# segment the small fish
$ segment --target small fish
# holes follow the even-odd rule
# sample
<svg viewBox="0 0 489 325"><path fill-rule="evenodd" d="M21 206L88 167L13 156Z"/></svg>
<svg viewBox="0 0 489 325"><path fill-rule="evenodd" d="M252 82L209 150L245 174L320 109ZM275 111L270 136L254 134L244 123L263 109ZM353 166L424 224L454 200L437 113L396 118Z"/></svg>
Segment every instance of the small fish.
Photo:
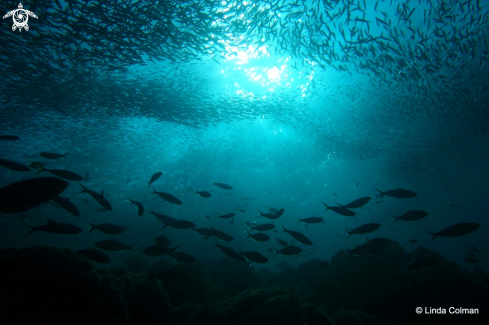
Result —
<svg viewBox="0 0 489 325"><path fill-rule="evenodd" d="M137 206L138 210L138 216L142 216L144 213L144 207L140 202L134 201L128 198L128 199L131 203L131 205L134 204Z"/></svg>
<svg viewBox="0 0 489 325"><path fill-rule="evenodd" d="M153 174L149 182L148 183L148 188L150 187L152 183L159 179L162 175L162 172L157 172ZM126 182L129 182L130 178L129 180Z"/></svg>
<svg viewBox="0 0 489 325"><path fill-rule="evenodd" d="M380 228L381 224L377 223L367 223L369 224L364 224L360 226L357 228L353 229L350 231L343 231L349 234L346 239L347 239L353 234L365 234L370 233Z"/></svg>
<svg viewBox="0 0 489 325"><path fill-rule="evenodd" d="M239 209L237 210L243 213L244 213L247 211L243 209Z"/></svg>
<svg viewBox="0 0 489 325"><path fill-rule="evenodd" d="M44 164L40 162L34 161L36 162L32 162L29 166L34 169L40 168L40 167L44 166Z"/></svg>
<svg viewBox="0 0 489 325"><path fill-rule="evenodd" d="M0 140L9 141L14 141L19 140L21 139L17 136L13 135L0 135Z"/></svg>
<svg viewBox="0 0 489 325"><path fill-rule="evenodd" d="M212 247L216 247L220 249L221 249L222 252L232 259L243 262L246 261L245 257L244 257L238 252L237 252L234 250L225 246L220 245L218 241L216 239L216 246L212 246Z"/></svg>
<svg viewBox="0 0 489 325"><path fill-rule="evenodd" d="M110 263L110 259L107 255L100 251L96 249L85 249L83 250L78 250L78 252L77 253L82 255L86 257L86 258L96 262L99 263L105 264Z"/></svg>
<svg viewBox="0 0 489 325"><path fill-rule="evenodd" d="M245 238L251 238L258 242L266 242L270 240L270 237L267 235L263 233L250 234L247 230L248 236Z"/></svg>
<svg viewBox="0 0 489 325"><path fill-rule="evenodd" d="M196 194L198 194L202 197L206 198L210 198L211 196L211 194L209 192L205 191L196 191Z"/></svg>
<svg viewBox="0 0 489 325"><path fill-rule="evenodd" d="M417 196L417 193L413 192L414 191L406 190L401 188L397 188L397 189L390 190L383 192L377 189L376 190L380 193L377 197L376 199L381 198L384 196L389 196L395 198L412 198Z"/></svg>
<svg viewBox="0 0 489 325"><path fill-rule="evenodd" d="M284 240L280 239L276 238L278 239L274 239L281 245L284 246L284 247L288 245L288 243Z"/></svg>
<svg viewBox="0 0 489 325"><path fill-rule="evenodd" d="M234 219L231 219L230 223L233 224L234 223Z"/></svg>
<svg viewBox="0 0 489 325"><path fill-rule="evenodd" d="M434 236L431 238L430 242L434 240L435 238L440 237L456 237L465 235L475 231L480 227L480 225L476 223L458 223L443 229L437 233L434 233L426 231L425 232L430 234Z"/></svg>
<svg viewBox="0 0 489 325"><path fill-rule="evenodd" d="M307 217L309 218L299 219L298 217L299 222L296 224L299 224L301 222L312 224L319 223L324 223L324 217Z"/></svg>
<svg viewBox="0 0 489 325"><path fill-rule="evenodd" d="M372 199L369 197L363 197L349 203L345 205L341 205L337 203L336 204L344 208L349 209L353 209L360 208L369 202Z"/></svg>
<svg viewBox="0 0 489 325"><path fill-rule="evenodd" d="M115 235L120 234L124 232L124 230L122 227L108 223L103 223L96 225L91 223L87 221L87 223L89 223L91 227L90 231L87 233L89 233L96 229L106 234Z"/></svg>
<svg viewBox="0 0 489 325"><path fill-rule="evenodd" d="M248 251L244 252L239 249L239 246L238 249L239 253L245 257L247 259L252 262L263 264L268 262L268 258L264 256L260 253L255 251Z"/></svg>
<svg viewBox="0 0 489 325"><path fill-rule="evenodd" d="M452 203L453 204L450 204L451 207L456 208L457 206L456 205Z"/></svg>
<svg viewBox="0 0 489 325"><path fill-rule="evenodd" d="M127 246L115 240L102 240L104 241L99 241L94 244L97 248L110 251L115 251L130 250L134 252L133 248L136 244L136 243L130 246Z"/></svg>
<svg viewBox="0 0 489 325"><path fill-rule="evenodd" d="M154 192L150 194L156 194L162 199L168 202L179 205L184 204L180 200L171 194L164 192L157 192L153 187L153 190Z"/></svg>
<svg viewBox="0 0 489 325"><path fill-rule="evenodd" d="M83 179L81 176L76 173L67 170L61 169L47 169L42 166L40 166L38 171L34 174L38 174L42 172L48 172L58 177L69 180L76 181L82 181Z"/></svg>
<svg viewBox="0 0 489 325"><path fill-rule="evenodd" d="M300 242L306 245L312 245L312 243L310 239L300 232L292 230L287 230L282 224L283 229L285 229L281 232L286 232L290 235L295 239Z"/></svg>
<svg viewBox="0 0 489 325"><path fill-rule="evenodd" d="M40 204L48 201L62 193L68 185L67 181L54 177L41 177L37 178L32 178L10 184L0 189L0 212L9 213L19 213L24 212Z"/></svg>
<svg viewBox="0 0 489 325"><path fill-rule="evenodd" d="M53 160L61 158L65 159L65 157L69 152L64 153L66 154L61 154L45 152L40 152L39 155L44 158Z"/></svg>
<svg viewBox="0 0 489 325"><path fill-rule="evenodd" d="M104 196L104 194L103 189L100 194L86 188L80 183L79 184L84 189L78 193L86 193L93 197L101 206L110 211L112 211L112 207L111 205Z"/></svg>
<svg viewBox="0 0 489 325"><path fill-rule="evenodd" d="M338 197L338 194L333 192L334 195Z"/></svg>
<svg viewBox="0 0 489 325"><path fill-rule="evenodd" d="M290 245L287 246L279 250L276 250L276 251L275 255L272 256L272 258L277 255L278 254L289 256L298 254L303 251L302 250L301 248L296 246Z"/></svg>
<svg viewBox="0 0 489 325"><path fill-rule="evenodd" d="M30 171L30 168L24 165L13 161L2 159L0 159L0 166L16 171L20 171L25 172Z"/></svg>
<svg viewBox="0 0 489 325"><path fill-rule="evenodd" d="M77 234L83 231L82 229L76 226L66 223L56 222L49 219L48 218L47 223L47 224L40 226L36 227L25 224L32 229L25 235L23 236L25 237L35 231L42 231L51 233L62 234Z"/></svg>
<svg viewBox="0 0 489 325"><path fill-rule="evenodd" d="M215 214L219 216L215 219L223 218L221 219L229 219L235 216L235 213L230 213L225 215L221 215Z"/></svg>
<svg viewBox="0 0 489 325"><path fill-rule="evenodd" d="M158 236L153 240L158 244L164 245L168 246L171 245L171 241L166 236L162 235Z"/></svg>
<svg viewBox="0 0 489 325"><path fill-rule="evenodd" d="M60 196L57 196L52 199L52 200L64 209L73 215L77 217L80 217L80 213L77 207L68 199Z"/></svg>
<svg viewBox="0 0 489 325"><path fill-rule="evenodd" d="M223 189L229 190L234 189L230 186L222 183L213 183L213 185L217 186Z"/></svg>
<svg viewBox="0 0 489 325"><path fill-rule="evenodd" d="M414 221L422 219L426 217L429 213L425 211L417 210L411 210L409 211L408 211L399 217L397 217L393 215L391 215L395 220L392 222L394 223L397 221L403 221L407 222L410 221Z"/></svg>

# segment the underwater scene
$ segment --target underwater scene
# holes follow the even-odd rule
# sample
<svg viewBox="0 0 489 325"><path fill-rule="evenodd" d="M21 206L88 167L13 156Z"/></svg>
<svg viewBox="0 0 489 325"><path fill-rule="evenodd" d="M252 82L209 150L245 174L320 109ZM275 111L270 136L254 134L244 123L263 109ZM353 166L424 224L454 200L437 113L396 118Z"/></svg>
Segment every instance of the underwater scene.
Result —
<svg viewBox="0 0 489 325"><path fill-rule="evenodd" d="M481 0L202 0L124 1L1 1L0 42L0 324L237 325L348 325L489 324L489 2Z"/></svg>

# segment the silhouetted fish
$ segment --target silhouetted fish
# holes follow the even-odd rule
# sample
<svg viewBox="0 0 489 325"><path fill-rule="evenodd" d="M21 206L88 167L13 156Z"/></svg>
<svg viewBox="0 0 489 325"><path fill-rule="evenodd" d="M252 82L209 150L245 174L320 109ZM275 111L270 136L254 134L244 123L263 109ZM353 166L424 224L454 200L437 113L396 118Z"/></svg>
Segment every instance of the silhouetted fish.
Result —
<svg viewBox="0 0 489 325"><path fill-rule="evenodd" d="M270 240L270 237L267 235L263 233L249 234L251 233L247 232L248 234L249 235L245 238L251 238L258 242L265 242Z"/></svg>
<svg viewBox="0 0 489 325"><path fill-rule="evenodd" d="M82 255L91 260L96 262L105 264L110 263L110 259L107 255L100 251L96 249L86 249L82 250L78 250L77 253Z"/></svg>
<svg viewBox="0 0 489 325"><path fill-rule="evenodd" d="M397 221L414 221L422 219L426 217L429 213L424 211L418 210L411 210L409 211L408 211L399 217L397 217L393 215L391 215L391 216L396 219L392 222L394 223Z"/></svg>
<svg viewBox="0 0 489 325"><path fill-rule="evenodd" d="M82 181L83 179L81 176L76 173L67 170L59 169L47 169L42 166L40 166L38 171L34 174L38 174L42 172L48 172L58 177L69 180L76 181Z"/></svg>
<svg viewBox="0 0 489 325"><path fill-rule="evenodd" d="M432 235L433 235L433 238L429 242L433 241L436 237L456 237L465 235L475 231L480 227L480 225L476 223L458 223L445 228L437 233L431 233L433 232L424 231L426 232Z"/></svg>
<svg viewBox="0 0 489 325"><path fill-rule="evenodd" d="M371 199L370 197L363 197L349 203L345 205L341 205L337 203L336 204L344 208L348 209L352 209L359 208L363 206L368 203Z"/></svg>
<svg viewBox="0 0 489 325"><path fill-rule="evenodd" d="M15 171L19 171L26 172L31 170L30 168L22 164L8 160L2 159L0 159L0 166L2 166Z"/></svg>
<svg viewBox="0 0 489 325"><path fill-rule="evenodd" d="M84 189L78 193L86 193L93 197L101 206L107 210L112 211L112 207L111 205L104 196L104 191L102 190L100 194L86 188L80 183L79 184Z"/></svg>
<svg viewBox="0 0 489 325"><path fill-rule="evenodd" d="M39 155L44 158L54 160L56 159L63 158L65 159L65 157L69 152L64 153L66 154L61 154L45 152L40 152Z"/></svg>
<svg viewBox="0 0 489 325"><path fill-rule="evenodd" d="M127 246L115 240L101 240L103 241L96 242L94 245L98 248L105 250L111 251L115 251L130 250L134 252L133 248L136 244L136 243L130 246Z"/></svg>
<svg viewBox="0 0 489 325"><path fill-rule="evenodd" d="M397 189L390 190L383 192L377 189L376 190L381 193L377 196L377 198L375 199L382 198L385 194L385 196L389 196L395 198L412 198L417 196L417 193L407 190L401 188L397 188Z"/></svg>
<svg viewBox="0 0 489 325"><path fill-rule="evenodd" d="M91 223L87 221L87 223L89 223L91 227L90 231L87 233L89 233L96 229L106 234L115 235L120 234L124 232L124 229L120 226L115 225L108 223L101 223L97 225Z"/></svg>
<svg viewBox="0 0 489 325"><path fill-rule="evenodd" d="M14 141L19 140L21 139L17 136L13 135L0 135L0 140L9 141Z"/></svg>
<svg viewBox="0 0 489 325"><path fill-rule="evenodd" d="M298 217L299 222L296 224L299 224L301 222L312 224L319 223L324 223L324 217L307 217L309 218L299 219Z"/></svg>
<svg viewBox="0 0 489 325"><path fill-rule="evenodd" d="M211 194L209 192L205 191L196 191L196 194L198 194L202 197L206 198L210 198L211 196Z"/></svg>
<svg viewBox="0 0 489 325"><path fill-rule="evenodd" d="M345 240L349 238L352 234L363 234L370 233L378 229L381 225L378 223L366 223L368 224L364 224L357 228L353 229L350 231L343 231L349 234Z"/></svg>
<svg viewBox="0 0 489 325"><path fill-rule="evenodd" d="M134 204L137 206L138 210L138 216L142 216L144 213L144 207L140 202L134 201L128 198L128 199L131 203L131 205Z"/></svg>
<svg viewBox="0 0 489 325"><path fill-rule="evenodd" d="M295 239L300 242L306 245L312 245L312 243L310 239L300 232L292 230L288 230L283 226L282 226L284 230L281 232L286 232L290 235Z"/></svg>
<svg viewBox="0 0 489 325"><path fill-rule="evenodd" d="M183 203L180 200L171 194L164 192L157 192L153 187L153 190L154 192L150 194L156 194L162 199L166 201L175 204L180 205Z"/></svg>
<svg viewBox="0 0 489 325"><path fill-rule="evenodd" d="M327 208L324 212L331 210L334 212L344 216L354 217L356 220L355 215L357 214L353 211L343 207L330 207L323 202L321 203L327 207Z"/></svg>
<svg viewBox="0 0 489 325"><path fill-rule="evenodd" d="M263 264L268 262L268 258L264 256L260 253L255 251L248 251L244 252L239 249L239 246L238 249L239 253L245 257L247 259L252 262Z"/></svg>
<svg viewBox="0 0 489 325"><path fill-rule="evenodd" d="M154 182L162 176L162 172L157 172L153 174L149 182L148 183L148 188L150 187L153 182Z"/></svg>
<svg viewBox="0 0 489 325"><path fill-rule="evenodd" d="M52 221L52 220L48 219L47 221L48 223L44 225L36 227L25 224L31 229L24 237L35 231L40 231L59 234L77 234L83 231L82 229L78 227L71 224Z"/></svg>
<svg viewBox="0 0 489 325"><path fill-rule="evenodd" d="M68 199L63 197L57 196L52 199L52 201L53 201L70 213L75 216L78 217L80 217L80 213L76 206Z"/></svg>
<svg viewBox="0 0 489 325"><path fill-rule="evenodd" d="M246 259L238 252L230 248L220 245L218 241L216 239L216 246L212 246L212 247L216 247L220 249L226 255L232 259L239 261L246 261Z"/></svg>
<svg viewBox="0 0 489 325"><path fill-rule="evenodd" d="M232 189L232 187L228 185L221 183L213 183L213 185L215 185L223 189L230 190Z"/></svg>

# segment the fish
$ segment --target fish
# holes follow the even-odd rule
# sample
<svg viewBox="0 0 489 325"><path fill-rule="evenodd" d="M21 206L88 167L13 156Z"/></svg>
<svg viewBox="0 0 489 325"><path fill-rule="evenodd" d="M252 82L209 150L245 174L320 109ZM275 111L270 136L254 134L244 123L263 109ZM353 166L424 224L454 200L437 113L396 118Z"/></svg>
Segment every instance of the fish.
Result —
<svg viewBox="0 0 489 325"><path fill-rule="evenodd" d="M352 231L343 231L349 234L345 240L349 238L352 234L365 234L370 233L380 228L381 224L377 223L369 223L361 225L361 226L351 230Z"/></svg>
<svg viewBox="0 0 489 325"><path fill-rule="evenodd" d="M187 275L183 273L174 270L168 269L169 270L158 271L160 272L150 273L146 272L147 276L142 280L144 281L148 279L149 278L154 278L159 280L163 282L174 283L185 283L189 281L190 279L191 278Z"/></svg>
<svg viewBox="0 0 489 325"><path fill-rule="evenodd" d="M266 263L268 262L268 258L264 256L260 253L255 251L248 251L244 252L239 249L239 246L238 248L238 252L242 255L248 260L255 263L262 264Z"/></svg>
<svg viewBox="0 0 489 325"><path fill-rule="evenodd" d="M463 259L465 260L464 261L471 264L483 264L480 262L481 261L477 259L472 257L467 257Z"/></svg>
<svg viewBox="0 0 489 325"><path fill-rule="evenodd" d="M356 219L355 217L356 213L353 211L343 207L330 207L323 202L321 203L327 207L327 208L324 212L331 210L334 212L344 216L350 216Z"/></svg>
<svg viewBox="0 0 489 325"><path fill-rule="evenodd" d="M150 187L152 183L159 179L162 175L162 172L157 172L155 173L154 173L150 179L150 181L148 183L148 188Z"/></svg>
<svg viewBox="0 0 489 325"><path fill-rule="evenodd" d="M183 252L170 252L169 255L177 261L184 263L192 263L196 261L196 258L190 255Z"/></svg>
<svg viewBox="0 0 489 325"><path fill-rule="evenodd" d="M91 227L90 231L87 233L89 233L96 229L106 234L115 235L120 234L124 232L124 230L122 227L108 223L101 223L97 225L91 223L87 221L87 223L89 223Z"/></svg>
<svg viewBox="0 0 489 325"><path fill-rule="evenodd" d="M40 167L44 166L44 164L40 162L36 161L34 162L33 162L28 166L34 169L40 168Z"/></svg>
<svg viewBox="0 0 489 325"><path fill-rule="evenodd" d="M60 206L71 214L77 217L80 217L80 213L77 207L68 199L60 196L57 196L52 199L52 200Z"/></svg>
<svg viewBox="0 0 489 325"><path fill-rule="evenodd" d="M429 213L424 211L418 210L409 210L401 216L399 217L397 217L393 215L391 215L391 216L396 219L391 223L395 223L397 221L414 221L422 219L426 217Z"/></svg>
<svg viewBox="0 0 489 325"><path fill-rule="evenodd" d="M366 256L370 255L375 254L381 251L385 245L389 242L389 240L384 238L373 238L375 239L371 239L364 244L356 247L352 250L345 250L348 254L358 256Z"/></svg>
<svg viewBox="0 0 489 325"><path fill-rule="evenodd" d="M451 207L456 208L458 207L456 205L452 203L453 204L450 204Z"/></svg>
<svg viewBox="0 0 489 325"><path fill-rule="evenodd" d="M142 252L144 255L151 256L159 256L167 254L182 246L177 246L177 247L170 249L167 245L157 244L155 245L149 246L144 248Z"/></svg>
<svg viewBox="0 0 489 325"><path fill-rule="evenodd" d="M384 196L387 196L395 198L413 198L417 196L417 193L413 192L414 191L406 190L401 188L397 188L397 189L390 190L383 192L377 189L376 190L380 193L377 197L376 199L381 198Z"/></svg>
<svg viewBox="0 0 489 325"><path fill-rule="evenodd" d="M307 217L309 218L299 219L298 217L299 222L296 225L300 223L301 222L312 224L319 223L324 223L324 217Z"/></svg>
<svg viewBox="0 0 489 325"><path fill-rule="evenodd" d="M229 190L234 189L230 186L222 183L214 183L212 184L223 189Z"/></svg>
<svg viewBox="0 0 489 325"><path fill-rule="evenodd" d="M110 251L117 251L130 250L134 252L133 248L136 244L136 243L130 246L127 246L115 240L101 240L103 241L99 241L94 244L97 248Z"/></svg>
<svg viewBox="0 0 489 325"><path fill-rule="evenodd" d="M173 228L180 229L191 229L195 227L197 225L192 222L185 220L175 220L173 221L168 222L164 222L163 221L164 225L160 230L161 230L168 226Z"/></svg>
<svg viewBox="0 0 489 325"><path fill-rule="evenodd" d="M0 135L0 140L7 141L14 141L19 140L21 139L17 136L13 135Z"/></svg>
<svg viewBox="0 0 489 325"><path fill-rule="evenodd" d="M40 166L38 171L34 174L38 174L42 172L48 172L60 178L61 178L74 181L80 181L84 179L81 176L76 173L67 170L61 169L47 169L42 166Z"/></svg>
<svg viewBox="0 0 489 325"><path fill-rule="evenodd" d="M465 235L475 231L480 227L480 225L476 223L458 223L443 229L437 233L434 233L426 231L425 232L430 234L434 236L431 238L430 242L434 240L435 238L440 237L456 237Z"/></svg>
<svg viewBox="0 0 489 325"><path fill-rule="evenodd" d="M172 195L168 193L164 192L158 192L153 188L152 188L154 192L150 194L155 194L159 196L162 199L166 201L177 205L181 205L183 203L179 199Z"/></svg>
<svg viewBox="0 0 489 325"><path fill-rule="evenodd" d="M273 224L262 224L254 226L248 222L245 223L250 227L251 230L262 231L268 231L274 229L276 226Z"/></svg>
<svg viewBox="0 0 489 325"><path fill-rule="evenodd" d="M209 228L212 230L212 234L219 239L225 241L229 242L235 239L232 236L221 231L213 228Z"/></svg>
<svg viewBox="0 0 489 325"><path fill-rule="evenodd" d="M16 171L27 172L32 170L28 167L22 164L8 160L2 159L0 157L0 166Z"/></svg>
<svg viewBox="0 0 489 325"><path fill-rule="evenodd" d="M40 204L48 201L62 193L69 184L65 181L55 177L40 177L38 178L33 178L13 183L6 186L0 189L0 212L9 213L20 213L32 208Z"/></svg>
<svg viewBox="0 0 489 325"><path fill-rule="evenodd" d="M90 178L90 175L88 171L85 173L85 175L84 179L85 183L89 182Z"/></svg>
<svg viewBox="0 0 489 325"><path fill-rule="evenodd" d="M156 244L164 245L168 246L171 245L171 240L166 237L167 236L161 235L154 238L154 242L158 243Z"/></svg>
<svg viewBox="0 0 489 325"><path fill-rule="evenodd" d="M207 239L215 235L212 229L210 228L192 228L191 231L194 231L203 236L204 236L204 239Z"/></svg>
<svg viewBox="0 0 489 325"><path fill-rule="evenodd" d="M83 230L81 228L71 224L58 222L53 221L49 219L47 219L47 224L41 226L35 227L27 224L25 225L32 229L23 237L29 236L28 235L35 231L41 231L50 233L63 234L77 234L82 232Z"/></svg>
<svg viewBox="0 0 489 325"><path fill-rule="evenodd" d="M363 197L349 203L345 205L341 205L337 203L336 204L341 207L348 209L354 209L359 208L363 206L368 203L371 199L371 197Z"/></svg>
<svg viewBox="0 0 489 325"><path fill-rule="evenodd" d="M196 191L196 194L198 194L202 197L206 198L210 198L211 196L211 194L209 192L205 191Z"/></svg>
<svg viewBox="0 0 489 325"><path fill-rule="evenodd" d="M333 196L334 195L338 197L338 194L333 192Z"/></svg>
<svg viewBox="0 0 489 325"><path fill-rule="evenodd" d="M286 232L290 235L295 239L300 242L306 245L312 245L312 243L310 239L300 232L292 230L287 230L282 224L283 229L285 229L281 232Z"/></svg>
<svg viewBox="0 0 489 325"><path fill-rule="evenodd" d="M267 219L273 220L277 219L284 214L284 209L282 208L276 212L272 212L264 214L257 209L257 210L260 214L261 215L256 218L262 217L269 218Z"/></svg>
<svg viewBox="0 0 489 325"><path fill-rule="evenodd" d="M237 210L243 213L246 213L246 210L242 209L239 209Z"/></svg>
<svg viewBox="0 0 489 325"><path fill-rule="evenodd" d="M235 213L230 213L225 215L221 215L215 214L219 216L216 218L215 219L215 220L220 218L225 219L229 219L235 216Z"/></svg>
<svg viewBox="0 0 489 325"><path fill-rule="evenodd" d="M153 214L158 220L164 223L175 221L177 221L177 219L175 219L169 216L157 213L152 210L153 211L148 212L149 214Z"/></svg>
<svg viewBox="0 0 489 325"><path fill-rule="evenodd" d="M247 232L248 236L245 238L251 238L258 242L266 242L270 240L270 237L267 235L263 233L250 234L247 230Z"/></svg>
<svg viewBox="0 0 489 325"><path fill-rule="evenodd" d="M101 206L107 210L112 211L112 207L111 205L104 196L104 191L102 190L100 194L86 188L80 183L79 184L84 189L78 193L86 193L93 197Z"/></svg>
<svg viewBox="0 0 489 325"><path fill-rule="evenodd" d="M144 207L140 202L134 201L128 198L128 199L131 203L131 205L134 204L137 206L138 210L138 216L142 216L144 213Z"/></svg>
<svg viewBox="0 0 489 325"><path fill-rule="evenodd" d="M416 243L419 242L415 239L412 239L408 242L412 243Z"/></svg>
<svg viewBox="0 0 489 325"><path fill-rule="evenodd" d="M436 258L428 257L419 257L421 258L417 258L410 262L406 268L406 270L411 271L419 271L424 270L428 268L434 267L437 263L438 265L438 261Z"/></svg>
<svg viewBox="0 0 489 325"><path fill-rule="evenodd" d="M276 254L272 256L272 258L274 257L278 254L285 255L285 256L296 255L303 251L302 250L300 247L289 245L279 250L275 250Z"/></svg>
<svg viewBox="0 0 489 325"><path fill-rule="evenodd" d="M61 158L66 159L65 157L69 152L64 153L66 154L61 154L45 152L40 152L39 155L44 158L54 160Z"/></svg>
<svg viewBox="0 0 489 325"><path fill-rule="evenodd" d="M216 238L216 246L212 246L212 247L216 247L220 249L223 253L232 259L238 261L242 261L242 262L246 261L245 257L238 252L232 249L225 246L220 245Z"/></svg>
<svg viewBox="0 0 489 325"><path fill-rule="evenodd" d="M278 239L274 239L282 246L286 246L289 244L284 240L280 239L276 238Z"/></svg>
<svg viewBox="0 0 489 325"><path fill-rule="evenodd" d="M319 266L324 267L328 267L329 266L329 262L327 261L321 261L319 264Z"/></svg>
<svg viewBox="0 0 489 325"><path fill-rule="evenodd" d="M77 253L95 262L105 264L110 263L110 258L105 254L99 250L97 249L85 249L81 250L78 250Z"/></svg>

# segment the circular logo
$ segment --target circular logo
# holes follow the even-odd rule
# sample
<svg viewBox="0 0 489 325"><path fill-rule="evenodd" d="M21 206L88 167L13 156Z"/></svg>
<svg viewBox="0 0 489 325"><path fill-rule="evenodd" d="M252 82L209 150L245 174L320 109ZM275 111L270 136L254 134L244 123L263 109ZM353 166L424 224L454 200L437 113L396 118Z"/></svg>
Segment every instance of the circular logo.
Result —
<svg viewBox="0 0 489 325"><path fill-rule="evenodd" d="M416 313L419 314L421 314L423 312L423 308L421 307L417 307L416 309Z"/></svg>
<svg viewBox="0 0 489 325"><path fill-rule="evenodd" d="M28 16L26 10L22 9L17 9L13 16L13 20L15 25L18 27L22 28L27 24L28 20Z"/></svg>

